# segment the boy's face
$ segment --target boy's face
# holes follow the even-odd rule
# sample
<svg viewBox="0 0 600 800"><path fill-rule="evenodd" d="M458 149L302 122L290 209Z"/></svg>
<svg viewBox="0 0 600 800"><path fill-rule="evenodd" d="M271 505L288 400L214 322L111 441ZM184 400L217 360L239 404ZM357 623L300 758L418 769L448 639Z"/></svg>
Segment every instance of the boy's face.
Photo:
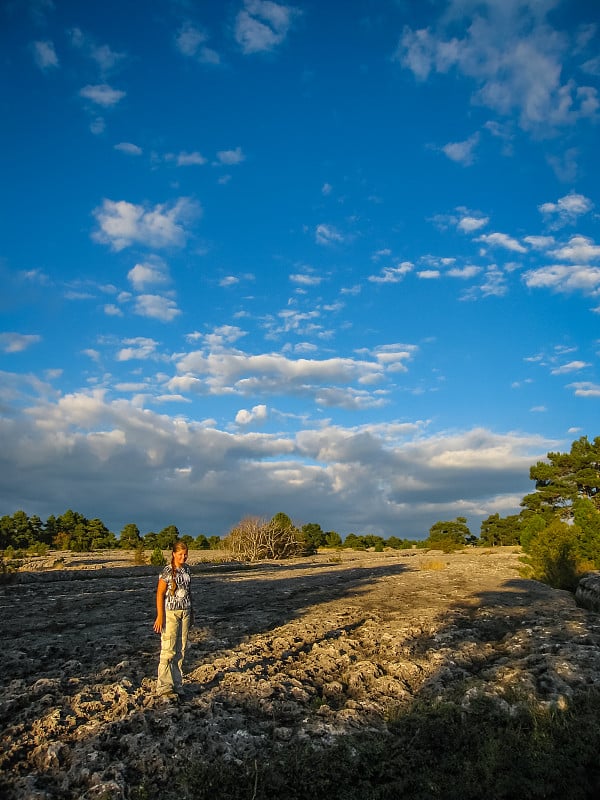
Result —
<svg viewBox="0 0 600 800"><path fill-rule="evenodd" d="M176 568L180 568L187 561L188 555L187 550L179 550L174 552L173 556L174 562Z"/></svg>

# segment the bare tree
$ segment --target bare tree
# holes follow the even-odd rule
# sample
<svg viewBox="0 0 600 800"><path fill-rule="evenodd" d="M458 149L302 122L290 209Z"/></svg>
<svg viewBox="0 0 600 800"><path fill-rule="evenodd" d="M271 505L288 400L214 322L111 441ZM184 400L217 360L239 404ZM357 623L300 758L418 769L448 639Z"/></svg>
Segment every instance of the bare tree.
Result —
<svg viewBox="0 0 600 800"><path fill-rule="evenodd" d="M303 550L303 546L298 537L298 530L285 515L279 514L269 521L256 517L246 517L233 527L223 542L224 546L232 555L235 559L253 562L265 559L281 559L299 555Z"/></svg>

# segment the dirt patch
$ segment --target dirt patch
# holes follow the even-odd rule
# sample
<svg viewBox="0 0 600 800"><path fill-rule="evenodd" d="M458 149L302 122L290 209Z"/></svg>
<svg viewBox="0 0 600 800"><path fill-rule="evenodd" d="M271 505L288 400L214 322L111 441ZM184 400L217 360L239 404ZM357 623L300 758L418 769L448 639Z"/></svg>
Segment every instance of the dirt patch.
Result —
<svg viewBox="0 0 600 800"><path fill-rule="evenodd" d="M162 771L176 758L248 758L266 741L327 743L351 730L384 729L391 711L420 698L456 695L465 706L483 694L508 704L517 691L540 703L566 705L572 696L600 683L600 625L597 613L578 608L572 595L519 577L517 551L471 549L450 555L420 551L326 554L291 562L248 565L206 562L207 554L191 552L196 621L187 658L187 699L175 706L152 696L160 643L152 629L157 568L131 566L132 555L98 554L66 560L59 569L21 572L0 586L0 639L3 649L0 676L0 786L5 800L25 800L129 797L129 788Z"/></svg>

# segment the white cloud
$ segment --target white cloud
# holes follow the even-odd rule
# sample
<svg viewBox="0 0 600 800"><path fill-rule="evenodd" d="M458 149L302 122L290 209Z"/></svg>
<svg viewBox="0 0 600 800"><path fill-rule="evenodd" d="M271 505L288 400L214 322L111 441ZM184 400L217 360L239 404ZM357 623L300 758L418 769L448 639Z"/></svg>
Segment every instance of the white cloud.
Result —
<svg viewBox="0 0 600 800"><path fill-rule="evenodd" d="M199 152L195 151L190 153L184 152L180 153L177 158L177 166L204 165L207 161Z"/></svg>
<svg viewBox="0 0 600 800"><path fill-rule="evenodd" d="M581 361L572 361L559 367L555 368L551 370L551 374L556 375L567 374L575 371L579 371L586 368L591 366L591 364L587 362Z"/></svg>
<svg viewBox="0 0 600 800"><path fill-rule="evenodd" d="M594 244L592 240L583 236L573 236L567 244L552 251L552 255L557 258L567 260L573 262L588 262L600 258L600 246Z"/></svg>
<svg viewBox="0 0 600 800"><path fill-rule="evenodd" d="M271 334L277 335L293 331L304 336L313 335L318 335L322 330L322 326L318 321L322 315L320 309L314 309L310 311L301 311L294 309L284 309L278 313L277 318L282 322L279 325L268 323L267 326Z"/></svg>
<svg viewBox="0 0 600 800"><path fill-rule="evenodd" d="M597 56L586 61L581 67L582 71L585 73L595 77L600 77L600 56Z"/></svg>
<svg viewBox="0 0 600 800"><path fill-rule="evenodd" d="M404 262L394 267L384 267L378 275L372 275L368 276L368 281L376 283L397 283L403 280L404 277L414 269L414 265L410 262Z"/></svg>
<svg viewBox="0 0 600 800"><path fill-rule="evenodd" d="M480 229L481 228L486 226L489 222L489 217L477 217L470 215L465 215L459 221L457 227L462 231L466 233L471 233Z"/></svg>
<svg viewBox="0 0 600 800"><path fill-rule="evenodd" d="M318 224L315 230L315 236L317 243L324 245L336 244L344 242L344 236L333 226L325 224Z"/></svg>
<svg viewBox="0 0 600 800"><path fill-rule="evenodd" d="M185 22L178 32L175 39L178 50L183 54L187 56L195 56L199 48L208 38L205 32L196 27L191 22Z"/></svg>
<svg viewBox="0 0 600 800"><path fill-rule="evenodd" d="M244 54L248 54L272 50L284 41L295 18L301 13L298 9L266 0L245 0L243 10L238 13L235 22L235 39L240 46Z"/></svg>
<svg viewBox="0 0 600 800"><path fill-rule="evenodd" d="M35 62L40 69L45 70L52 68L57 68L59 65L59 60L52 41L37 41L32 43L32 49Z"/></svg>
<svg viewBox="0 0 600 800"><path fill-rule="evenodd" d="M559 443L533 436L495 433L482 429L427 436L427 421L396 421L352 427L304 424L296 433L270 435L253 431L225 432L214 420L190 419L154 412L144 406L154 390L143 381L121 382L120 387L141 392L132 399L111 399L105 390L78 392L47 399L49 387L22 376L3 373L0 390L5 402L11 398L10 425L3 427L3 446L0 450L0 503L7 508L23 508L44 518L57 512L57 502L67 502L63 487L68 486L68 503L79 510L90 508L113 530L119 531L137 508L135 521L144 532L175 523L183 533L197 534L198 508L202 508L202 528L222 536L246 514L272 514L283 508L295 521L318 521L324 529L335 529L343 536L350 532L373 532L387 537L396 532L415 538L425 538L432 523L466 512L471 528L491 513L518 513L520 498L529 491L529 467ZM37 475L35 506L24 490L34 465ZM176 392L159 391L156 397L171 398Z"/></svg>
<svg viewBox="0 0 600 800"><path fill-rule="evenodd" d="M249 411L246 409L240 409L236 415L235 420L238 425L246 426L252 423L259 423L264 421L267 419L268 411L267 406L263 404L258 404Z"/></svg>
<svg viewBox="0 0 600 800"><path fill-rule="evenodd" d="M90 131L95 135L101 135L105 131L106 125L104 118L100 117L96 117L90 124Z"/></svg>
<svg viewBox="0 0 600 800"><path fill-rule="evenodd" d="M84 52L84 54L94 61L103 75L111 71L121 63L126 57L126 55L113 50L109 45L97 45L93 39L84 33L81 29L76 27L67 31L71 45L75 48Z"/></svg>
<svg viewBox="0 0 600 800"><path fill-rule="evenodd" d="M97 85L87 85L80 90L79 95L103 107L108 108L116 105L126 96L126 92L120 90L114 89L107 84L101 84Z"/></svg>
<svg viewBox="0 0 600 800"><path fill-rule="evenodd" d="M449 143L445 145L441 148L445 155L451 160L466 166L472 165L475 160L475 156L474 152L479 142L479 134L477 132L464 141Z"/></svg>
<svg viewBox="0 0 600 800"><path fill-rule="evenodd" d="M135 359L145 360L154 356L157 348L157 342L153 339L142 337L135 337L137 338L127 339L123 342L125 346L116 354L117 361L127 361Z"/></svg>
<svg viewBox="0 0 600 800"><path fill-rule="evenodd" d="M552 28L547 15L555 3L503 2L485 1L479 4L460 2L451 3L446 14L440 17L438 28L413 29L405 26L394 57L421 81L427 80L432 71L444 74L455 69L473 81L476 88L472 100L506 116L516 113L521 127L540 136L548 135L562 126L574 124L578 119L595 117L599 106L596 88L577 84L574 77L565 76L563 60L571 44L565 34ZM466 34L460 39L455 34L458 18L463 22Z"/></svg>
<svg viewBox="0 0 600 800"><path fill-rule="evenodd" d="M0 332L0 351L7 353L14 353L23 352L31 346L41 341L42 337L36 334L22 334L14 332Z"/></svg>
<svg viewBox="0 0 600 800"><path fill-rule="evenodd" d="M217 51L207 46L208 36L204 31L198 28L189 22L185 22L179 30L175 38L176 48L184 55L193 58L200 63L218 65L221 59Z"/></svg>
<svg viewBox="0 0 600 800"><path fill-rule="evenodd" d="M239 277L235 276L226 276L219 281L219 286L225 288L231 286L237 285L240 281Z"/></svg>
<svg viewBox="0 0 600 800"><path fill-rule="evenodd" d="M574 148L568 148L558 154L547 154L547 161L552 168L559 181L566 184L573 184L575 183L579 173L578 158L579 160L579 149Z"/></svg>
<svg viewBox="0 0 600 800"><path fill-rule="evenodd" d="M114 51L107 45L96 45L92 44L90 48L90 56L98 65L102 73L106 73L109 72L125 59L125 54Z"/></svg>
<svg viewBox="0 0 600 800"><path fill-rule="evenodd" d="M573 389L576 396L583 397L589 397L596 398L600 397L600 385L589 382L577 382L575 383L569 384L569 388Z"/></svg>
<svg viewBox="0 0 600 800"><path fill-rule="evenodd" d="M418 352L418 346L410 344L392 344L388 345L383 345L375 349L372 353L380 364L382 364L388 372L406 372L408 369L405 363L412 359Z"/></svg>
<svg viewBox="0 0 600 800"><path fill-rule="evenodd" d="M422 270L417 273L417 277L421 279L431 280L440 278L441 274L439 270Z"/></svg>
<svg viewBox="0 0 600 800"><path fill-rule="evenodd" d="M478 291L485 297L499 297L503 296L507 293L506 280L504 273L494 264L485 271L483 283L478 287Z"/></svg>
<svg viewBox="0 0 600 800"><path fill-rule="evenodd" d="M549 220L554 227L560 227L564 225L575 223L578 218L592 210L593 204L591 200L583 195L573 192L559 199L556 203L548 202L540 205L539 209L546 219Z"/></svg>
<svg viewBox="0 0 600 800"><path fill-rule="evenodd" d="M322 282L322 278L318 275L303 273L296 273L289 276L291 282L299 284L303 286L318 286Z"/></svg>
<svg viewBox="0 0 600 800"><path fill-rule="evenodd" d="M332 384L348 385L352 383L384 379L384 368L378 361L353 359L340 357L320 360L310 359L289 359L282 355L274 353L251 355L238 351L209 352L198 351L182 356L177 365L179 373L199 377L203 381L205 390L212 394L251 394L284 391L291 394L314 395L315 387Z"/></svg>
<svg viewBox="0 0 600 800"><path fill-rule="evenodd" d="M528 271L522 276L526 285L531 288L546 288L561 293L566 293L574 291L581 291L585 294L594 295L600 293L600 268L587 266L573 265L551 265L542 268Z"/></svg>
<svg viewBox="0 0 600 800"><path fill-rule="evenodd" d="M118 251L134 244L141 244L148 247L160 248L173 246L180 247L184 245L188 235L183 225L199 212L199 206L187 198L179 198L172 206L158 205L149 209L124 201L114 201L104 198L103 205L93 211L99 227L91 236L94 240L111 246L113 250Z"/></svg>
<svg viewBox="0 0 600 800"><path fill-rule="evenodd" d="M126 142L121 142L115 145L114 144L114 149L129 155L139 156L143 154L142 148L132 143Z"/></svg>
<svg viewBox="0 0 600 800"><path fill-rule="evenodd" d="M461 268L455 267L448 270L447 275L450 277L462 279L467 279L472 278L479 274L482 270L482 268L473 265L469 265Z"/></svg>
<svg viewBox="0 0 600 800"><path fill-rule="evenodd" d="M137 291L142 291L149 286L159 284L167 284L171 281L167 265L160 259L155 258L149 261L136 264L129 272L127 276L130 282Z"/></svg>
<svg viewBox="0 0 600 800"><path fill-rule="evenodd" d="M498 232L490 234L484 234L476 238L476 241L484 243L491 246L497 246L515 252L526 253L527 249L512 237L506 234Z"/></svg>
<svg viewBox="0 0 600 800"><path fill-rule="evenodd" d="M542 250L546 251L553 245L555 241L552 236L540 236L533 235L529 236L525 236L523 241L530 245L533 248L537 250Z"/></svg>
<svg viewBox="0 0 600 800"><path fill-rule="evenodd" d="M235 165L245 161L245 155L244 155L241 147L236 148L231 150L225 150L217 152L217 159L220 164L227 165Z"/></svg>
<svg viewBox="0 0 600 800"><path fill-rule="evenodd" d="M163 296L151 294L142 294L135 298L134 312L140 316L156 319L163 322L169 322L173 320L182 313L174 300Z"/></svg>

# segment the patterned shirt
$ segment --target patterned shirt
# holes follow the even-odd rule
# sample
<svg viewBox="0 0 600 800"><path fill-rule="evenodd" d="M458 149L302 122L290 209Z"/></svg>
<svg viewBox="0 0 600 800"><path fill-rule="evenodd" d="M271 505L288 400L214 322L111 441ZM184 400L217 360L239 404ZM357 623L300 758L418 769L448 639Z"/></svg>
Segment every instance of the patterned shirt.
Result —
<svg viewBox="0 0 600 800"><path fill-rule="evenodd" d="M170 565L165 566L160 575L159 578L167 583L167 590L165 596L165 606L166 610L182 610L191 609L192 604L190 591L191 571L185 563L180 569L176 569L174 574L175 582L174 593L172 585L172 577L173 571Z"/></svg>

